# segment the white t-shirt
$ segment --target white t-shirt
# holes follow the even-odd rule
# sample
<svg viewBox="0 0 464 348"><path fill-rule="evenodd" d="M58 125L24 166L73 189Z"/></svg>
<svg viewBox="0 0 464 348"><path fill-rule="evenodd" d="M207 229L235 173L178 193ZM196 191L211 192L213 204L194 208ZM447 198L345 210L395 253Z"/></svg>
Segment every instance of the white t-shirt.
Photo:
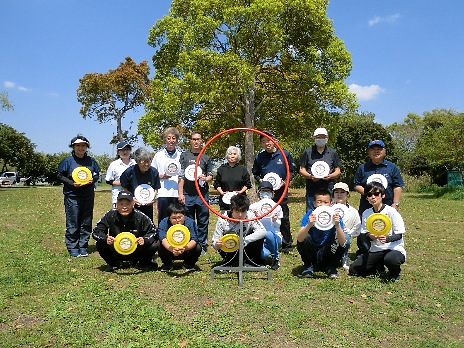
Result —
<svg viewBox="0 0 464 348"><path fill-rule="evenodd" d="M283 217L283 213L282 209L279 204L271 213L258 220L262 223L266 230L266 231L270 231L277 235L282 239L282 235L280 231L281 220ZM249 210L253 215L257 214L257 216L263 215L261 214L260 209L263 203L269 203L273 207L277 204L271 199L266 198L261 200L250 205ZM276 215L277 213L277 220L273 221L272 217Z"/></svg>
<svg viewBox="0 0 464 348"><path fill-rule="evenodd" d="M358 210L350 205L346 203L347 210L346 208L345 214L343 217L343 223L345 228L344 231L345 232L351 237L356 237L360 235L361 231L361 221Z"/></svg>
<svg viewBox="0 0 464 348"><path fill-rule="evenodd" d="M151 166L157 169L159 174L165 174L165 166L168 161L173 160L179 161L182 152L177 148L176 149L172 156L171 154L170 156L165 147L163 149L157 152L153 158ZM178 197L178 176L171 176L170 178L162 179L160 178L161 187L158 191L158 197Z"/></svg>
<svg viewBox="0 0 464 348"><path fill-rule="evenodd" d="M391 219L392 223L392 227L386 236L394 234L405 234L405 227L404 222L401 216L398 211L394 208L387 205L379 212L386 215ZM371 246L369 252L376 252L386 250L395 250L400 251L406 258L406 251L404 245L404 237L396 241L387 243L382 243L378 240L371 241ZM362 217L362 224L361 233L369 233L366 227L366 221L369 216L373 213L373 209L369 208L363 212Z"/></svg>
<svg viewBox="0 0 464 348"><path fill-rule="evenodd" d="M105 181L115 180L119 181L121 175L125 170L131 166L136 164L135 160L131 158L127 166L119 157L116 161L111 162L106 173ZM112 202L114 205L117 201L117 197L119 193L122 189L122 187L117 185L112 185Z"/></svg>

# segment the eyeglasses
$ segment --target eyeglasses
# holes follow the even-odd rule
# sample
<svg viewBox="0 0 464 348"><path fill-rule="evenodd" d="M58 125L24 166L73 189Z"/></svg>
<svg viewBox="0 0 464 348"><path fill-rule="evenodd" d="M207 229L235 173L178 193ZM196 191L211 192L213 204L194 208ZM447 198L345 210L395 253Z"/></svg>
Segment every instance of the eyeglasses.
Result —
<svg viewBox="0 0 464 348"><path fill-rule="evenodd" d="M151 164L151 160L141 160L137 163L139 163L143 165L149 165Z"/></svg>
<svg viewBox="0 0 464 348"><path fill-rule="evenodd" d="M371 192L373 191L369 192L365 195L368 197L372 197L373 196L377 197L381 195L381 192L377 191L378 192Z"/></svg>
<svg viewBox="0 0 464 348"><path fill-rule="evenodd" d="M200 141L203 139L201 138L191 138L192 141Z"/></svg>

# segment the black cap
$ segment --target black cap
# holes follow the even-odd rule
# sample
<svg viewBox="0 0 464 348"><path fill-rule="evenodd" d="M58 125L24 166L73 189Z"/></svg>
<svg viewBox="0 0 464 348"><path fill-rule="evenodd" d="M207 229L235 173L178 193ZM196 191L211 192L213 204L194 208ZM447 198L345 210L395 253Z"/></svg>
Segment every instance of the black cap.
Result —
<svg viewBox="0 0 464 348"><path fill-rule="evenodd" d="M258 189L258 190L265 189L269 189L273 191L273 187L271 183L268 181L263 181L259 184Z"/></svg>
<svg viewBox="0 0 464 348"><path fill-rule="evenodd" d="M127 191L121 191L118 195L117 199L118 201L122 199L126 199L131 201L133 200L133 196L131 192Z"/></svg>

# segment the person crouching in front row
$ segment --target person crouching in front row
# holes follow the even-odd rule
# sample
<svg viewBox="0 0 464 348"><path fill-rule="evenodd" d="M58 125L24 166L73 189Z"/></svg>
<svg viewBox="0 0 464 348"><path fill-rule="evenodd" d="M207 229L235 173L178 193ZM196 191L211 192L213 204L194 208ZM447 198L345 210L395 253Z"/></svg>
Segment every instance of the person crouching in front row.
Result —
<svg viewBox="0 0 464 348"><path fill-rule="evenodd" d="M143 213L134 209L133 195L128 191L121 191L117 197L116 208L108 211L104 215L96 224L93 230L92 236L96 241L96 248L102 258L106 261L107 265L105 271L112 272L116 269L121 267L123 261L130 261L142 270L149 270L153 267L152 258L156 252L158 247L157 238L157 230L150 218ZM122 232L130 232L135 235L136 239L137 247L134 252L127 255L122 255L116 251L114 245L115 237Z"/></svg>
<svg viewBox="0 0 464 348"><path fill-rule="evenodd" d="M362 219L361 235L365 235L371 242L368 253L361 254L351 265L349 269L349 274L357 276L366 276L377 272L381 274L385 273L385 266L388 270L388 280L395 282L400 280L401 265L406 261L406 253L403 236L405 232L405 227L403 219L398 211L393 207L383 203L385 196L385 189L382 184L375 182L371 182L365 186L366 197L372 207L363 212ZM384 214L390 218L392 223L392 228L384 235L379 236L372 234L367 230L366 223L369 216L375 213L379 213Z"/></svg>
<svg viewBox="0 0 464 348"><path fill-rule="evenodd" d="M267 231L259 220L255 220L250 222L243 222L244 261L248 263L252 266L261 266L263 263L261 256L263 244ZM220 238L226 234L234 233L240 236L240 222L231 221L224 218L220 217L217 222L212 240L212 245L220 254L223 258L223 266L234 266L238 265L239 258L238 251L230 252L225 252L221 249L224 245ZM248 197L241 195L236 195L231 198L230 211L226 213L228 217L239 220L242 220L255 218L255 215L249 210L250 204Z"/></svg>
<svg viewBox="0 0 464 348"><path fill-rule="evenodd" d="M201 255L202 249L198 239L198 229L197 225L193 219L186 216L186 210L184 206L179 203L171 203L167 209L167 217L160 221L159 232L160 245L158 254L162 261L161 272L169 272L173 270L173 260L183 260L183 268L186 273L191 272L196 270L195 265ZM190 236L190 241L183 247L170 245L167 236L167 232L171 226L176 225L177 224L184 225L189 230Z"/></svg>
<svg viewBox="0 0 464 348"><path fill-rule="evenodd" d="M297 249L301 257L304 264L301 276L307 278L313 278L314 267L325 269L329 278L338 278L337 266L341 261L347 246L347 236L344 231L344 227L342 219L337 213L333 214L333 218L334 226L327 230L321 230L315 227L316 217L312 209L303 216L297 238ZM331 206L331 193L326 189L320 189L315 193L314 205L316 208L322 206Z"/></svg>

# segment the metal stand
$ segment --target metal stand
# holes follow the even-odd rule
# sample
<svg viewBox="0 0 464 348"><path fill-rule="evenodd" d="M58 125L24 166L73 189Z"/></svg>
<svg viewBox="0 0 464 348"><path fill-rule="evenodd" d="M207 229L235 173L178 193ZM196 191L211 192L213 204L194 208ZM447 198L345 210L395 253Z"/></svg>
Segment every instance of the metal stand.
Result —
<svg viewBox="0 0 464 348"><path fill-rule="evenodd" d="M211 271L211 279L214 280L214 271L223 271L238 272L239 284L240 287L243 286L243 272L258 271L267 271L267 280L271 280L271 272L267 267L263 266L253 266L245 265L244 261L244 257L243 252L244 254L243 229L243 221L241 221L240 224L239 247L238 251L239 255L239 261L238 266L225 266L221 265L213 267Z"/></svg>

